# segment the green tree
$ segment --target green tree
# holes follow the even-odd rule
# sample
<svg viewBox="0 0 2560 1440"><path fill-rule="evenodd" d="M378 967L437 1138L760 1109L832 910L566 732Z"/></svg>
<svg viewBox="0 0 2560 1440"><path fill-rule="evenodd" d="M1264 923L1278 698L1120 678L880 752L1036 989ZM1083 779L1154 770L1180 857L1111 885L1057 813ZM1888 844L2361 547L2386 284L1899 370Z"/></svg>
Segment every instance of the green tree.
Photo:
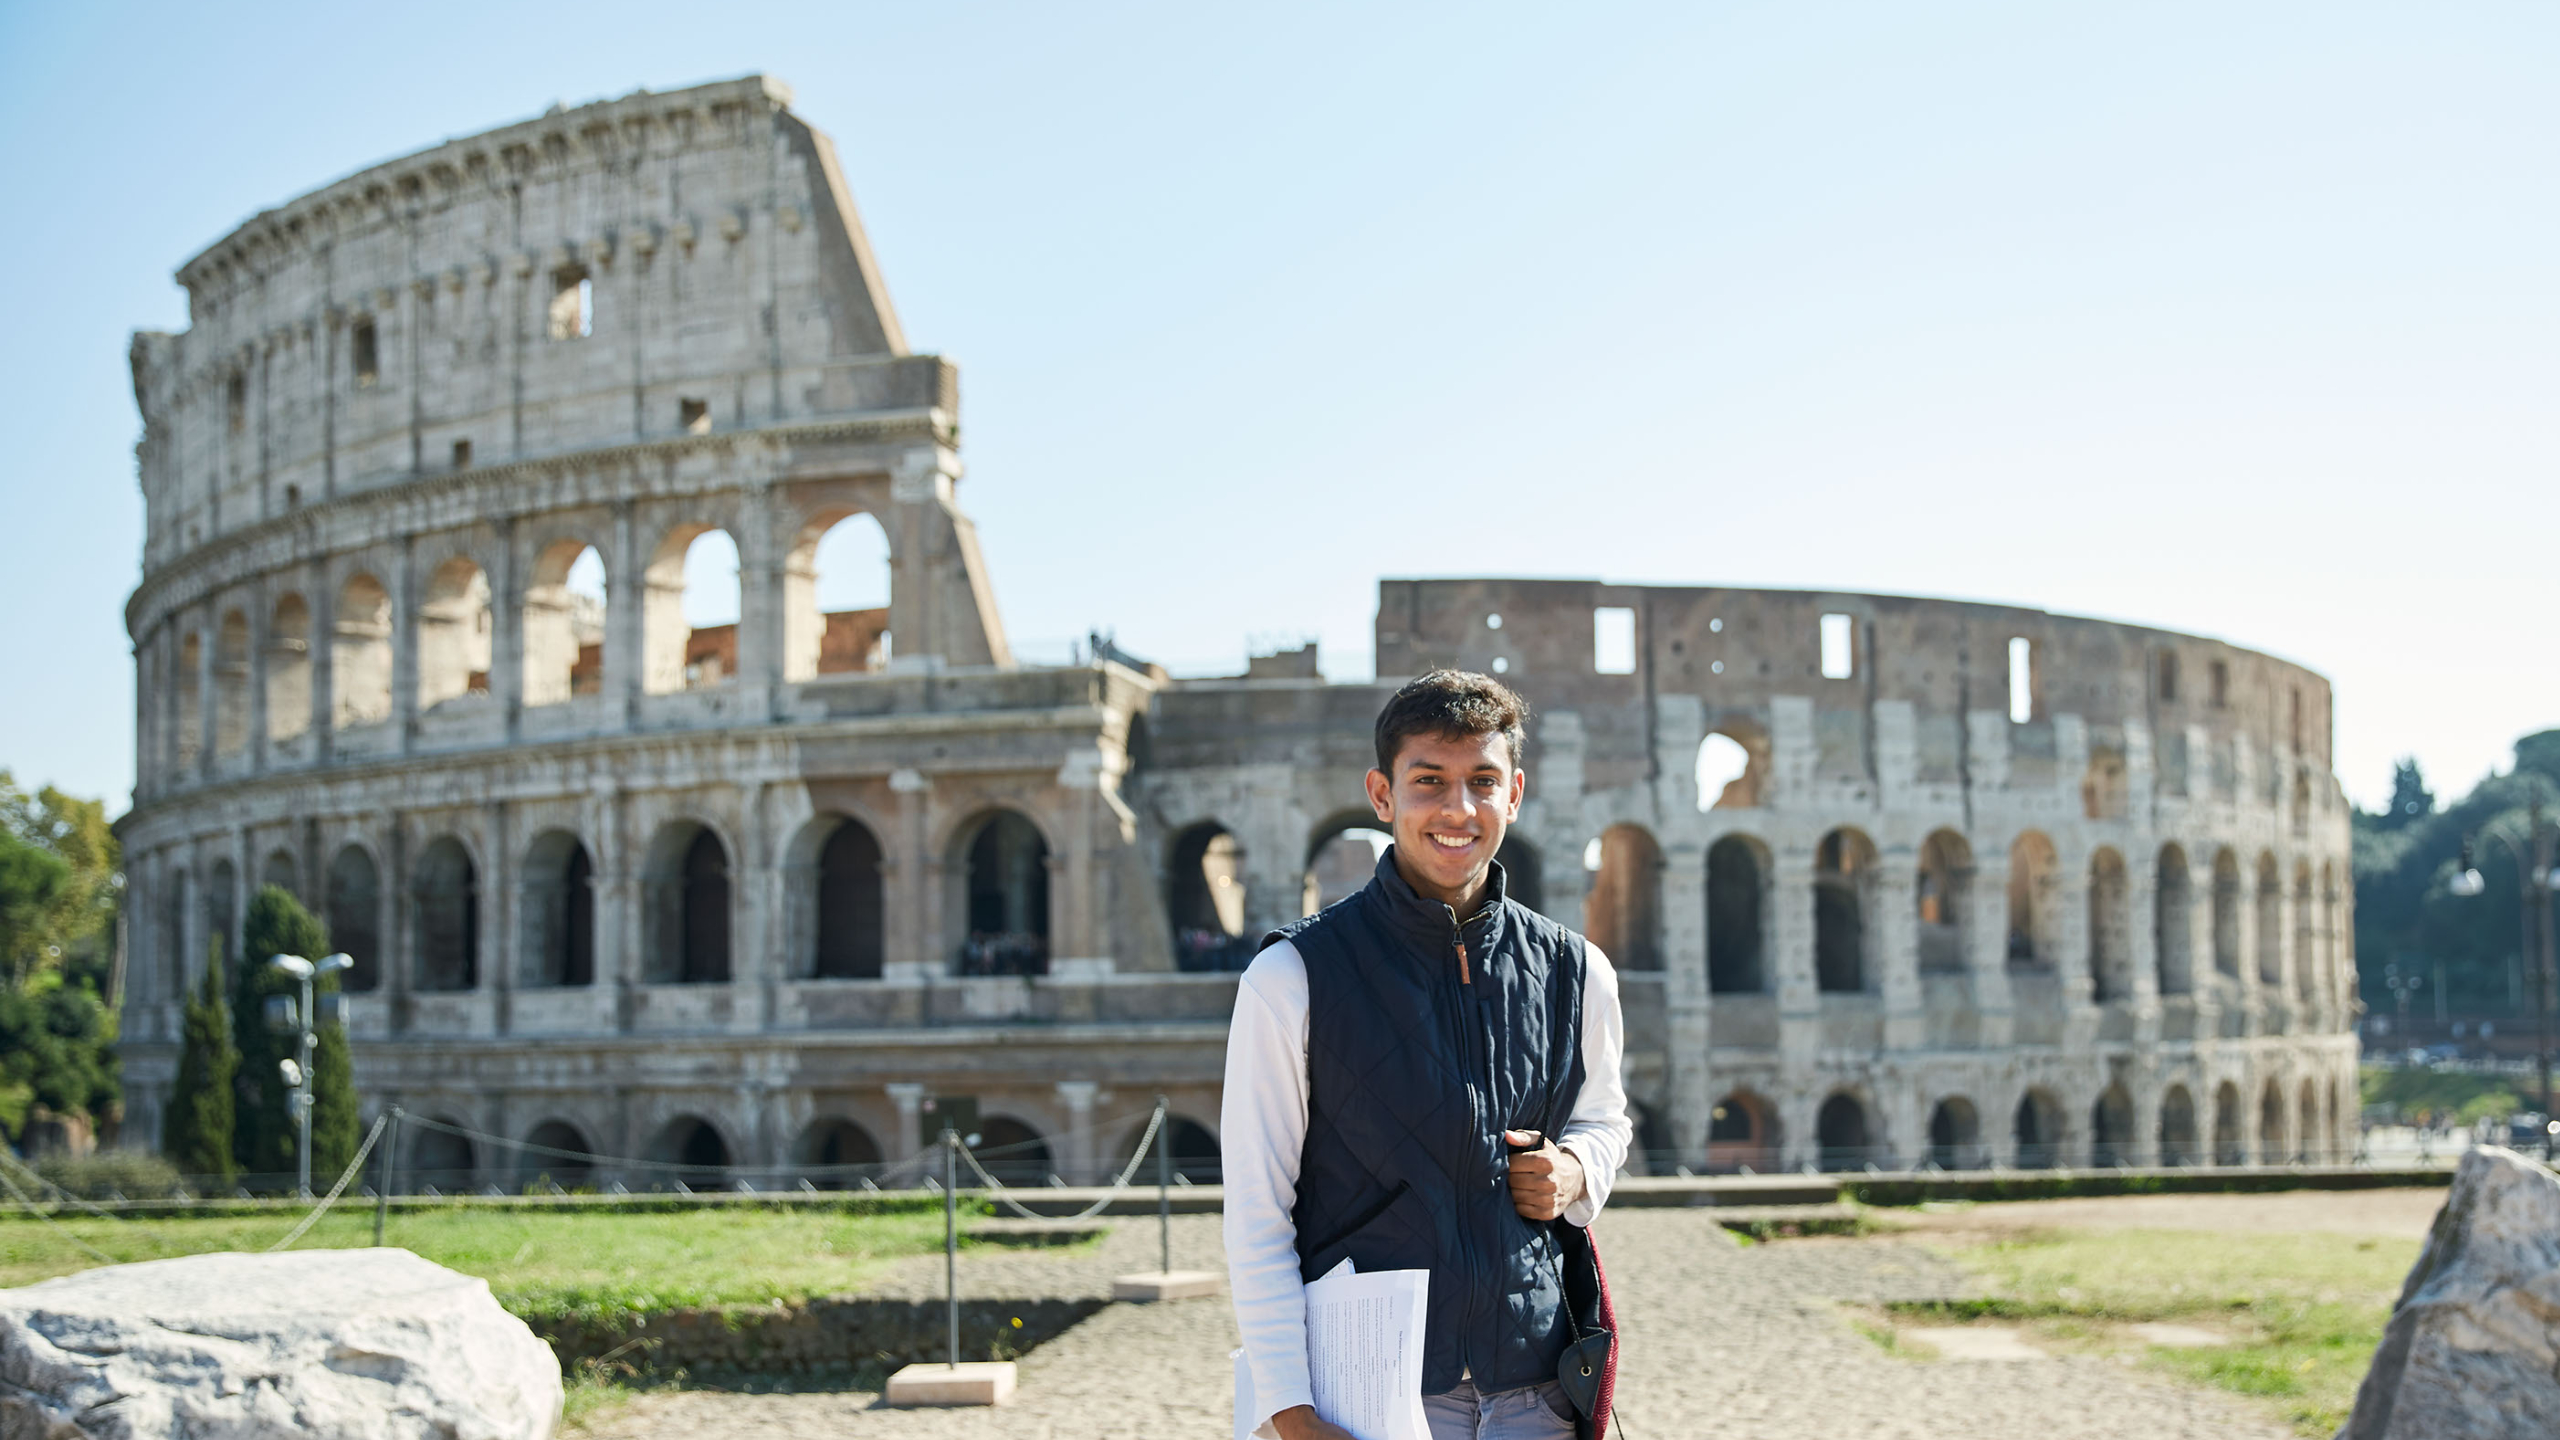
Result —
<svg viewBox="0 0 2560 1440"><path fill-rule="evenodd" d="M286 890L267 885L251 900L244 927L244 954L233 983L233 1028L239 1049L238 1100L234 1152L243 1171L279 1175L296 1169L298 1136L278 1062L298 1055L298 1036L268 1031L264 1004L270 996L285 995L300 1003L300 982L267 963L274 954L289 954L317 960L329 952L325 927ZM312 1169L315 1185L331 1181L355 1151L355 1103L345 1037L333 1027L319 1027L312 1068L315 1098ZM335 975L315 984L315 998L338 990Z"/></svg>
<svg viewBox="0 0 2560 1440"><path fill-rule="evenodd" d="M2388 1013L2395 1004L2380 982L2386 964L2426 975L2428 986L2414 1008L2434 1008L2437 967L2441 965L2445 997L2457 1013L2530 1014L2533 966L2520 952L2521 930L2517 868L2504 846L2479 837L2492 830L2519 838L2526 834L2532 806L2539 801L2546 823L2560 816L2560 729L2524 736L2515 743L2515 764L2505 773L2488 775L2463 796L2439 807L2410 761L2395 767L2393 812L2353 815L2354 926L2357 963L2367 1007ZM2449 890L2467 843L2475 840L2470 861L2483 877L2486 891L2477 897L2458 897ZM2416 813L2406 809L2412 799L2423 803Z"/></svg>
<svg viewBox="0 0 2560 1440"><path fill-rule="evenodd" d="M119 1105L112 987L114 915L121 892L117 846L99 803L75 799L49 787L30 796L0 769L0 1132L20 1142L37 1111L112 1125Z"/></svg>
<svg viewBox="0 0 2560 1440"><path fill-rule="evenodd" d="M183 1173L213 1179L227 1186L238 1173L233 1151L235 1088L239 1057L232 1040L231 1016L224 992L220 940L215 940L201 986L185 1007L181 1050L176 1079L163 1119L162 1154Z"/></svg>

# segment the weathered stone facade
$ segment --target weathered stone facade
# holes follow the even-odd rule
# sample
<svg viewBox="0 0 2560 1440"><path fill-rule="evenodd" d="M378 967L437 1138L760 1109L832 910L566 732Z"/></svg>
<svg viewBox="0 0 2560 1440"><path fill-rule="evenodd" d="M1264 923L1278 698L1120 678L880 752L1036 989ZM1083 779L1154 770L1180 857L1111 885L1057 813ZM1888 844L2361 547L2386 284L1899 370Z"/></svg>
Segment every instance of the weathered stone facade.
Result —
<svg viewBox="0 0 2560 1440"><path fill-rule="evenodd" d="M137 805L123 825L130 877L127 1134L150 1137L174 1070L180 998L261 882L293 888L358 959L353 1048L366 1101L568 1150L774 1166L912 1155L930 1097L974 1097L990 1138L1039 1139L1058 1174L1095 1174L1162 1090L1198 1149L1213 1135L1230 973L1260 928L1299 914L1328 836L1365 822L1357 786L1382 685L1325 685L1308 655L1263 658L1237 680L1178 681L1116 655L1050 668L1013 660L958 487L956 371L907 349L828 142L754 78L561 111L373 168L257 217L182 268L192 328L134 341L148 543L128 617L139 677ZM2206 640L1997 607L1876 597L1481 580L1383 583L1377 673L1448 662L1502 670L1540 709L1516 859L1547 910L1604 938L1627 971L1631 1077L1655 1147L1692 1165L2117 1158L2325 1152L2353 1129L2345 807L2328 770L2328 686L2302 669ZM813 577L819 536L858 515L878 520L890 554L887 608L821 615ZM687 546L718 529L737 547L738 623L690 628L680 602ZM410 1164L504 1180L516 1162L428 1135ZM1751 769L1700 808L1696 760L1734 741ZM604 599L572 591L574 564L601 562ZM2011 639L2033 690L2010 711Z"/></svg>

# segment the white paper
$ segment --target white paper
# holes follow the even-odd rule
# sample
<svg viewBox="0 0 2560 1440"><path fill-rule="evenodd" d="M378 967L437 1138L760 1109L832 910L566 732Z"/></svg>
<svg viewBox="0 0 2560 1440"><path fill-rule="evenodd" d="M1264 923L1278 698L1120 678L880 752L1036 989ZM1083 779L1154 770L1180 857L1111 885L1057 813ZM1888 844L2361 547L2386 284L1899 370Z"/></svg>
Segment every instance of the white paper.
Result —
<svg viewBox="0 0 2560 1440"><path fill-rule="evenodd" d="M1421 1268L1359 1275L1347 1258L1324 1277L1305 1286L1308 1368L1316 1413L1361 1440L1430 1440L1420 1392L1429 1271ZM1234 1352L1235 1440L1270 1440L1271 1428L1247 1429L1257 1410L1249 1363L1240 1348Z"/></svg>

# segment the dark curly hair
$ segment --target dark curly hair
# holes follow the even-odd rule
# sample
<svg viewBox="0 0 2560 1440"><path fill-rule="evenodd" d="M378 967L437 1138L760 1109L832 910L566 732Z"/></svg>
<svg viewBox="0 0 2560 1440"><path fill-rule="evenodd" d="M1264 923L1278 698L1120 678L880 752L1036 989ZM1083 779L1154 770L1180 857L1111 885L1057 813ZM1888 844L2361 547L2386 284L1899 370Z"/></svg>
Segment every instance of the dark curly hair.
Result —
<svg viewBox="0 0 2560 1440"><path fill-rule="evenodd" d="M1480 673L1439 668L1416 678L1399 689L1377 716L1374 734L1378 769L1392 775L1394 757L1406 739L1419 734L1454 739L1498 733L1505 739L1513 769L1521 767L1529 707L1519 695L1499 681Z"/></svg>

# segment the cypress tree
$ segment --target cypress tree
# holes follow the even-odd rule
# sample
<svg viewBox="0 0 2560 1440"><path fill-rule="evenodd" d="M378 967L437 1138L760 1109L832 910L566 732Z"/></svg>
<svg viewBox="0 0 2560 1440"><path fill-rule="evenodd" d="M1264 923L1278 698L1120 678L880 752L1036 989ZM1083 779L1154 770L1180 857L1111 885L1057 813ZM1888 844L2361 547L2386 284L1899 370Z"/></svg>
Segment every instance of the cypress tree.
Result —
<svg viewBox="0 0 2560 1440"><path fill-rule="evenodd" d="M318 1026L313 1058L315 1108L312 1129L314 1189L324 1193L354 1156L361 1137L348 1041L343 1025ZM315 982L315 1004L320 996L339 992L341 975L332 974Z"/></svg>
<svg viewBox="0 0 2560 1440"><path fill-rule="evenodd" d="M278 1062L298 1057L299 1043L295 1033L274 1034L267 1027L263 1005L270 996L291 996L299 1006L301 983L268 963L277 954L298 955L316 961L328 952L325 927L282 887L266 886L250 901L244 925L244 956L235 973L233 988L233 1028L240 1056L236 1088L238 1099L234 1152L242 1170L258 1176L290 1177L297 1168L298 1131ZM320 1186L335 1178L332 1172L324 1179L319 1137L328 1102L324 1098L314 1115L314 1184ZM321 1071L319 1047L315 1046L314 1071Z"/></svg>
<svg viewBox="0 0 2560 1440"><path fill-rule="evenodd" d="M224 998L221 941L216 938L198 992L185 1004L180 1057L176 1080L163 1120L162 1147L164 1157L181 1172L228 1186L238 1174L234 1154L234 1086L239 1057L232 1041L230 1014Z"/></svg>

